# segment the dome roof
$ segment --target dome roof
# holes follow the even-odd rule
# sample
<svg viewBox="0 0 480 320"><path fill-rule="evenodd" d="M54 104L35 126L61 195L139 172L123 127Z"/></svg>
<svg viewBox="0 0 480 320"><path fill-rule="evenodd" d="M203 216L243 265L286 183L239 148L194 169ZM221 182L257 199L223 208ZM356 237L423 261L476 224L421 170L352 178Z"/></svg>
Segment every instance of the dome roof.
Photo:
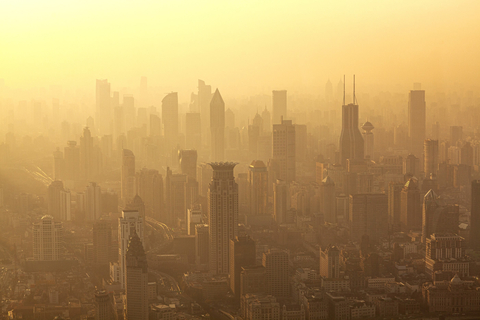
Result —
<svg viewBox="0 0 480 320"><path fill-rule="evenodd" d="M132 203L137 204L143 204L143 200L141 198L138 194L136 194L132 201Z"/></svg>
<svg viewBox="0 0 480 320"><path fill-rule="evenodd" d="M250 166L253 167L259 168L262 167L266 167L266 166L263 161L259 160L254 160L252 161Z"/></svg>
<svg viewBox="0 0 480 320"><path fill-rule="evenodd" d="M362 129L368 131L370 131L374 129L374 126L368 121L366 122L362 125Z"/></svg>

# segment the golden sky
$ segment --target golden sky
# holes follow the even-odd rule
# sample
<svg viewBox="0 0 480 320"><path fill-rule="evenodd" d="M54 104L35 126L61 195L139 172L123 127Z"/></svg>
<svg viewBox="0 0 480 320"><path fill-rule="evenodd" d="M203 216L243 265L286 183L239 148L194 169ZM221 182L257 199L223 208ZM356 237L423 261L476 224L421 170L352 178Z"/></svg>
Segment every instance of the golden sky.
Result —
<svg viewBox="0 0 480 320"><path fill-rule="evenodd" d="M245 92L276 88L322 88L329 77L335 85L344 74L356 74L358 80L366 86L378 84L411 86L414 81L429 86L442 88L454 83L480 85L480 1L386 1L317 1L224 0L220 1L148 0L1 0L0 5L0 75L10 87L22 87L58 84L65 86L94 87L95 78L108 78L113 86L138 86L140 77L148 76L149 85L167 87L175 91L194 90L198 77L215 86Z"/></svg>

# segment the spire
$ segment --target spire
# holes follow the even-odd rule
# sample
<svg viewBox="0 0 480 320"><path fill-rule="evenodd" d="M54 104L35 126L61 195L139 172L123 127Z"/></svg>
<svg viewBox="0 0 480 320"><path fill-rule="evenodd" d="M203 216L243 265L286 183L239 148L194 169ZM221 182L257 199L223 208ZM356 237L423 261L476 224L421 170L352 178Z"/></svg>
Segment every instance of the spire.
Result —
<svg viewBox="0 0 480 320"><path fill-rule="evenodd" d="M219 103L224 104L223 98L222 97L218 89L219 88L217 88L213 95L211 102L211 104Z"/></svg>

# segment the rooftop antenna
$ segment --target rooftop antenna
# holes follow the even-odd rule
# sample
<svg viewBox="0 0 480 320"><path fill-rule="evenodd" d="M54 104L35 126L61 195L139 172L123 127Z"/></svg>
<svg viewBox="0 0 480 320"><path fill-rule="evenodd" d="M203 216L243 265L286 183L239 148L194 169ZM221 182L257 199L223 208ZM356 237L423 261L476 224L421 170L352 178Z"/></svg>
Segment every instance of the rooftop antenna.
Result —
<svg viewBox="0 0 480 320"><path fill-rule="evenodd" d="M353 102L354 106L356 104L355 91L355 75L353 75Z"/></svg>
<svg viewBox="0 0 480 320"><path fill-rule="evenodd" d="M344 78L343 81L344 79L343 84L343 105L345 105L345 76L344 74Z"/></svg>

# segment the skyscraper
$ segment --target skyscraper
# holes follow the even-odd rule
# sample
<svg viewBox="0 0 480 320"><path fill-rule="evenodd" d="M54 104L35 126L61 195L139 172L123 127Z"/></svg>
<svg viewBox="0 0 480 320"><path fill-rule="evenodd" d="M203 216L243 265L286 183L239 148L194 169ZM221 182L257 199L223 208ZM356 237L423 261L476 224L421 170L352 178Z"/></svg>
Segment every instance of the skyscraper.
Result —
<svg viewBox="0 0 480 320"><path fill-rule="evenodd" d="M399 232L401 229L401 225L400 221L401 217L401 192L404 186L404 184L400 182L393 182L393 181L389 183L388 190L388 212L389 230L395 232Z"/></svg>
<svg viewBox="0 0 480 320"><path fill-rule="evenodd" d="M168 155L173 149L177 147L179 130L178 127L178 96L176 92L173 92L168 94L163 98L162 103L162 120L164 128L164 134L166 150Z"/></svg>
<svg viewBox="0 0 480 320"><path fill-rule="evenodd" d="M99 167L100 163L99 158L99 149L94 147L93 142L93 138L90 131L88 127L84 127L83 135L80 139L80 169L81 177L85 180L89 180L93 178L99 171Z"/></svg>
<svg viewBox="0 0 480 320"><path fill-rule="evenodd" d="M419 158L422 153L423 149L423 143L425 139L426 123L426 115L425 90L411 90L409 94L408 109L408 119L410 147L410 151Z"/></svg>
<svg viewBox="0 0 480 320"><path fill-rule="evenodd" d="M205 224L196 224L195 227L195 261L197 266L208 266L209 262L209 226Z"/></svg>
<svg viewBox="0 0 480 320"><path fill-rule="evenodd" d="M111 101L110 84L107 79L102 80L96 79L96 116L97 122L101 125L100 129L105 135L110 133L109 121L106 119L112 119L112 108Z"/></svg>
<svg viewBox="0 0 480 320"><path fill-rule="evenodd" d="M469 244L471 248L476 250L480 250L480 180L473 180L471 187L471 206L470 227L469 240Z"/></svg>
<svg viewBox="0 0 480 320"><path fill-rule="evenodd" d="M234 163L210 163L213 169L213 176L209 186L208 195L208 207L209 237L210 271L216 274L227 274L229 271L229 252L230 240L234 240L237 235L238 215L238 186L235 181L233 172L235 165Z"/></svg>
<svg viewBox="0 0 480 320"><path fill-rule="evenodd" d="M291 120L285 120L281 119L280 124L273 124L273 160L278 163L279 169L279 174L277 178L283 180L288 184L296 179L296 173L295 128Z"/></svg>
<svg viewBox="0 0 480 320"><path fill-rule="evenodd" d="M65 176L65 180L72 180L74 181L79 179L80 175L80 150L77 145L76 141L67 141L67 145L64 149Z"/></svg>
<svg viewBox="0 0 480 320"><path fill-rule="evenodd" d="M36 261L55 261L62 260L64 252L63 241L63 222L55 221L53 217L49 215L44 215L40 221L33 224L33 259Z"/></svg>
<svg viewBox="0 0 480 320"><path fill-rule="evenodd" d="M274 200L273 198L274 204L274 219L278 225L286 222L287 217L287 213L288 207L287 208L288 192L288 185L282 180L277 180L274 186Z"/></svg>
<svg viewBox="0 0 480 320"><path fill-rule="evenodd" d="M101 188L94 182L90 182L85 191L85 221L92 221L96 220L100 218L102 213L101 210Z"/></svg>
<svg viewBox="0 0 480 320"><path fill-rule="evenodd" d="M149 320L148 290L148 272L147 259L141 239L134 230L128 241L128 248L126 252L125 293L126 297L125 320Z"/></svg>
<svg viewBox="0 0 480 320"><path fill-rule="evenodd" d="M100 290L95 293L95 320L112 320L116 319L116 308L114 308L114 304L110 295L104 290Z"/></svg>
<svg viewBox="0 0 480 320"><path fill-rule="evenodd" d="M335 207L336 203L335 184L333 180L330 176L326 176L321 183L320 188L320 202L321 200L320 209L322 214L325 221L331 223L336 223L336 209Z"/></svg>
<svg viewBox="0 0 480 320"><path fill-rule="evenodd" d="M368 235L372 241L379 241L382 237L386 237L388 233L388 199L386 194L355 194L350 196L349 211L349 219L351 231L351 236L353 241L360 241L363 235Z"/></svg>
<svg viewBox="0 0 480 320"><path fill-rule="evenodd" d="M437 234L444 233L450 233L454 234L458 233L459 215L459 205L446 205L439 196L438 197L432 189L424 196L423 203L422 226L422 243L426 243L426 239L436 232Z"/></svg>
<svg viewBox="0 0 480 320"><path fill-rule="evenodd" d="M289 281L289 260L288 253L285 251L277 249L269 249L268 252L264 252L263 255L262 264L265 268L266 278L266 293L274 296L277 298L285 298L289 297L290 282Z"/></svg>
<svg viewBox="0 0 480 320"><path fill-rule="evenodd" d="M248 198L250 211L249 214L252 215L263 215L267 214L268 196L268 174L267 169L263 161L258 160L254 160L250 165L248 171Z"/></svg>
<svg viewBox="0 0 480 320"><path fill-rule="evenodd" d="M214 94L210 103L210 126L211 148L211 160L217 162L224 160L225 138L225 104L221 95L217 88Z"/></svg>
<svg viewBox="0 0 480 320"><path fill-rule="evenodd" d="M424 157L425 161L424 168L425 176L428 178L432 175L436 176L438 170L439 156L438 144L438 140L434 140L428 139L424 141Z"/></svg>
<svg viewBox="0 0 480 320"><path fill-rule="evenodd" d="M191 179L192 179L196 180L197 176L197 150L190 149L192 150L179 150L178 153L179 162L182 174L188 175L187 176Z"/></svg>
<svg viewBox="0 0 480 320"><path fill-rule="evenodd" d="M93 223L93 260L95 265L99 271L103 274L108 274L109 269L110 255L110 251L112 247L112 232L110 223L106 220L99 220Z"/></svg>
<svg viewBox="0 0 480 320"><path fill-rule="evenodd" d="M123 204L128 204L132 200L135 195L135 156L132 151L127 149L122 149L122 157L121 180L121 196Z"/></svg>
<svg viewBox="0 0 480 320"><path fill-rule="evenodd" d="M201 137L203 141L203 145L210 145L211 132L209 131L210 127L210 104L212 97L211 86L205 84L204 80L198 80L198 101L199 109L201 117L201 124L202 132Z"/></svg>
<svg viewBox="0 0 480 320"><path fill-rule="evenodd" d="M48 188L48 213L58 220L71 220L71 196L70 191L64 189L62 181L53 181Z"/></svg>
<svg viewBox="0 0 480 320"><path fill-rule="evenodd" d="M340 255L340 250L335 246L327 246L324 250L320 249L320 276L327 278L340 278L340 263L339 259Z"/></svg>
<svg viewBox="0 0 480 320"><path fill-rule="evenodd" d="M287 119L287 91L285 90L274 91L272 93L272 107L273 111L272 124L280 124L282 123L282 119Z"/></svg>
<svg viewBox="0 0 480 320"><path fill-rule="evenodd" d="M119 219L118 223L119 251L119 272L120 274L119 281L121 284L122 288L125 288L126 266L126 260L128 245L131 236L135 233L139 238L143 245L144 242L144 219L140 215L138 211L134 210L123 210L122 215Z"/></svg>
<svg viewBox="0 0 480 320"><path fill-rule="evenodd" d="M402 232L403 231L407 232L411 230L420 230L422 225L422 210L420 198L420 191L418 187L418 182L415 178L410 178L406 183L403 188L401 192L401 213L400 220Z"/></svg>
<svg viewBox="0 0 480 320"><path fill-rule="evenodd" d="M256 254L255 241L248 236L238 236L234 239L230 240L229 263L229 280L230 288L235 295L238 300L240 297L240 275L242 267L245 267L255 265L256 259Z"/></svg>
<svg viewBox="0 0 480 320"><path fill-rule="evenodd" d="M136 192L144 202L146 215L163 222L165 221L165 209L163 176L156 170L143 168L135 174Z"/></svg>
<svg viewBox="0 0 480 320"><path fill-rule="evenodd" d="M374 158L374 135L371 131L375 128L374 127L371 123L367 121L362 125L362 129L364 130L363 134L364 144L364 157L373 160Z"/></svg>

